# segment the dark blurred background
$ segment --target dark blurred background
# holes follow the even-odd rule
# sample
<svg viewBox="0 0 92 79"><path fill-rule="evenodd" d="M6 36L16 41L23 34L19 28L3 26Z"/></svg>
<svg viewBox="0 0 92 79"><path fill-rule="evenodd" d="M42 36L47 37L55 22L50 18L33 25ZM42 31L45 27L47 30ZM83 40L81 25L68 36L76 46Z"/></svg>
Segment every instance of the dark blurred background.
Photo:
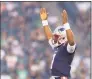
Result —
<svg viewBox="0 0 92 79"><path fill-rule="evenodd" d="M1 24L1 46L0 51L1 49L1 55L0 59L1 63L1 70L0 75L1 73L1 79L51 79L50 76L50 64L52 59L53 51L49 45L45 37L42 26L39 14L39 11L41 7L45 7L47 9L49 16L48 18L49 24L52 30L53 31L57 26L62 24L62 20L61 15L62 10L65 9L68 13L69 18L69 22L74 33L77 46L76 54L73 61L72 66L71 74L72 78L70 79L90 79L90 68L91 42L91 18L91 2L19 2L15 1L17 2L0 2L1 6L1 10L0 14L1 20L0 18Z"/></svg>

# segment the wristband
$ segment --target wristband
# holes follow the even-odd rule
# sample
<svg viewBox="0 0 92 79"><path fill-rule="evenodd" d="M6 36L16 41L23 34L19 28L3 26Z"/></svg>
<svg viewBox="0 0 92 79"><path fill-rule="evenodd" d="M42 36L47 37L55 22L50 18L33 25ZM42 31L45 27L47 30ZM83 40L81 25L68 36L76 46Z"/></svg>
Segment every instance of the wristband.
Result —
<svg viewBox="0 0 92 79"><path fill-rule="evenodd" d="M48 25L48 21L47 20L43 20L42 23L43 27L44 26Z"/></svg>
<svg viewBox="0 0 92 79"><path fill-rule="evenodd" d="M65 30L69 30L70 28L70 27L69 23L65 23L64 26Z"/></svg>

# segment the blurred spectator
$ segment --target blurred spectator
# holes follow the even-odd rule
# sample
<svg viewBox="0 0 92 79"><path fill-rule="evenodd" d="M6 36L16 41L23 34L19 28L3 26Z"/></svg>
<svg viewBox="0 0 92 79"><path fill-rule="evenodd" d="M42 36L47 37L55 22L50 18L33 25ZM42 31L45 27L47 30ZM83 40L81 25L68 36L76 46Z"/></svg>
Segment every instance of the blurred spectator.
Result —
<svg viewBox="0 0 92 79"><path fill-rule="evenodd" d="M16 65L18 59L17 56L15 56L10 54L6 56L6 62L9 69L9 70L13 71L15 69Z"/></svg>
<svg viewBox="0 0 92 79"><path fill-rule="evenodd" d="M4 59L5 55L6 54L4 50L1 49L1 53L0 56L1 54L0 59L3 60Z"/></svg>
<svg viewBox="0 0 92 79"><path fill-rule="evenodd" d="M2 76L1 74L1 79L13 79L10 75L4 74Z"/></svg>
<svg viewBox="0 0 92 79"><path fill-rule="evenodd" d="M19 64L18 62L17 71L16 69L17 79L28 79L28 73L27 68L26 70L22 62L20 62Z"/></svg>

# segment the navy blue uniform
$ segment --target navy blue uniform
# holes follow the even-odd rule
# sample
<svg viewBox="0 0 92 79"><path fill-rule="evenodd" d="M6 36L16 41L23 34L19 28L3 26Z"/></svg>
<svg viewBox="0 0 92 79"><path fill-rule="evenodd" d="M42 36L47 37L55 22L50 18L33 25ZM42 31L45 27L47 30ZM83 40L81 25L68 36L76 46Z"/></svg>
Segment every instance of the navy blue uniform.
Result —
<svg viewBox="0 0 92 79"><path fill-rule="evenodd" d="M59 46L54 49L56 52L56 53L52 66L51 72L52 76L57 76L62 77L63 76L70 77L71 63L73 59L75 51L73 53L69 53L67 50L67 43L65 44L63 44Z"/></svg>

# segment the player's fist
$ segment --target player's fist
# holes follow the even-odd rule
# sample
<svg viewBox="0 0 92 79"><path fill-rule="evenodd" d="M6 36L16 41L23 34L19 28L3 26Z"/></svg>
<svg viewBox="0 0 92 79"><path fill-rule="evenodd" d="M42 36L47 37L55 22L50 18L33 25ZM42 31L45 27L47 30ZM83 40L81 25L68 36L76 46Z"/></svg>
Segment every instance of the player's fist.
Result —
<svg viewBox="0 0 92 79"><path fill-rule="evenodd" d="M40 11L40 16L41 20L47 20L47 18L48 16L45 8L41 8Z"/></svg>
<svg viewBox="0 0 92 79"><path fill-rule="evenodd" d="M66 11L67 10L63 10L62 14L61 12L62 20L63 25L64 24L68 22L68 15Z"/></svg>

